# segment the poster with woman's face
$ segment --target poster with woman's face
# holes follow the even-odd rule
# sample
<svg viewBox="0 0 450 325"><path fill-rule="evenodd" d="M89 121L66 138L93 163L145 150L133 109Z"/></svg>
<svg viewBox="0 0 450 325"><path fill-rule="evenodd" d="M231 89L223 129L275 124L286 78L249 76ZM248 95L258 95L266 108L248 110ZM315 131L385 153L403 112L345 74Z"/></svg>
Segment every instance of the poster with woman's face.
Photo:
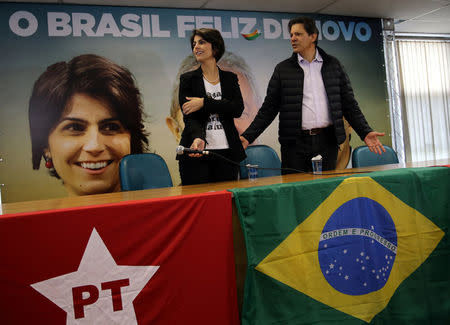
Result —
<svg viewBox="0 0 450 325"><path fill-rule="evenodd" d="M194 28L217 28L225 40L226 53L218 65L223 69L237 73L245 105L244 114L234 122L241 133L254 118L264 98L268 82L277 63L289 57L292 53L287 26L289 19L303 14L171 9L137 7L86 6L3 3L0 6L0 33L2 58L0 92L0 154L3 160L0 164L0 183L5 184L2 190L2 203L109 192L121 190L118 165L122 156L147 150L161 155L169 167L174 185L180 183L175 151L183 126L177 101L178 78L180 74L198 67L191 54L190 35ZM374 129L389 133L388 105L385 100L386 95L381 22L376 19L319 15L312 15L320 32L318 45L342 62L351 80L356 97L366 118ZM278 149L278 124L276 119L257 141ZM357 146L362 144L355 134L349 145ZM385 143L390 144L390 138L386 137Z"/></svg>

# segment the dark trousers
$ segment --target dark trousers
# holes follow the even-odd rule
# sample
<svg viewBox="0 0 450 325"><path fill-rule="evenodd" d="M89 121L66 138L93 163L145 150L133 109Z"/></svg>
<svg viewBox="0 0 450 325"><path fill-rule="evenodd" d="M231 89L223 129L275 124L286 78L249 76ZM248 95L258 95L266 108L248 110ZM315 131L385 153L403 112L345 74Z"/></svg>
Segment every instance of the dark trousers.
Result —
<svg viewBox="0 0 450 325"><path fill-rule="evenodd" d="M204 155L201 157L190 157L186 156L179 160L179 169L182 185L190 185L224 181L237 180L239 172L239 161L234 164L213 154L211 155ZM230 149L218 150L212 151L231 160L230 155Z"/></svg>
<svg viewBox="0 0 450 325"><path fill-rule="evenodd" d="M282 174L286 174L302 172L312 172L312 165L311 158L312 158L319 154L322 156L322 170L332 170L336 168L336 164L338 151L338 147L333 127L328 127L319 134L315 135L303 134L294 142L290 144L281 144L281 152L282 168L286 168L288 170L282 170Z"/></svg>

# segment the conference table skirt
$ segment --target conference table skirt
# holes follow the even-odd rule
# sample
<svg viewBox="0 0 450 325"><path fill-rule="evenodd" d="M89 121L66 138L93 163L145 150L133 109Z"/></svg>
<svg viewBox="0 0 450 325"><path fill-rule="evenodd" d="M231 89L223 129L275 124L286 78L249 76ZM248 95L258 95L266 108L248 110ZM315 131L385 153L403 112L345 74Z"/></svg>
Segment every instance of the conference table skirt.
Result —
<svg viewBox="0 0 450 325"><path fill-rule="evenodd" d="M340 184L347 179L372 177L394 169L448 164L449 160L406 165L398 164L325 172L321 175L297 174L221 183L197 185L46 200L3 204L0 219L0 239L7 250L1 256L4 265L0 279L4 289L0 295L1 309L0 323L16 324L24 323L26 317L34 317L35 323L56 324L65 319L81 320L96 317L105 310L115 317L139 324L177 322L174 315L182 316L186 324L217 323L231 324L241 322L247 324L271 323L267 313L289 318L290 311L268 310L268 302L251 295L261 290L275 297L278 291L271 293L258 282L261 276L294 289L308 302L321 300L276 277L259 265L276 245L265 243L263 251L251 241L261 235L249 232L248 224L259 223L252 219L256 203L248 204L266 190L266 200L276 206L280 196L278 191L296 191L298 187L315 189L322 194L326 184ZM390 309L385 306L377 314L339 309L327 300L323 303L346 319L357 319L367 322L369 317L386 317L381 311ZM319 205L310 198L293 210L312 212ZM24 305L33 307L28 315L20 312ZM259 218L263 220L279 220L277 216L272 215ZM298 226L293 223L283 231L290 233ZM101 274L112 275L110 279L101 279ZM93 278L84 276L95 269ZM282 206L292 204L292 196ZM247 276L252 282L244 283ZM254 310L264 310L261 315ZM116 269L122 272L114 275Z"/></svg>

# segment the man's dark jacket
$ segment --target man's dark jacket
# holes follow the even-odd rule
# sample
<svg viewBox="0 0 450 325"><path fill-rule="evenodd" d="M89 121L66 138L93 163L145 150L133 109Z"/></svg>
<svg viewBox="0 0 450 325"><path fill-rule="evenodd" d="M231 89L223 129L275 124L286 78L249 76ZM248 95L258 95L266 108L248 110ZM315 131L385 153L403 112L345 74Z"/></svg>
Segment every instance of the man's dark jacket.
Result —
<svg viewBox="0 0 450 325"><path fill-rule="evenodd" d="M302 121L302 108L304 77L304 73L298 62L298 55L294 52L291 57L279 63L276 67L268 85L267 94L263 104L253 122L242 135L251 143L260 135L279 113L279 141L281 145L288 145L294 143L300 136ZM339 61L334 57L325 53L322 49L317 48L323 60L321 72L328 99L328 107L336 138L338 144L344 143L346 137L343 120L344 116L362 140L372 131L360 109L358 104L354 97L353 91L348 77Z"/></svg>

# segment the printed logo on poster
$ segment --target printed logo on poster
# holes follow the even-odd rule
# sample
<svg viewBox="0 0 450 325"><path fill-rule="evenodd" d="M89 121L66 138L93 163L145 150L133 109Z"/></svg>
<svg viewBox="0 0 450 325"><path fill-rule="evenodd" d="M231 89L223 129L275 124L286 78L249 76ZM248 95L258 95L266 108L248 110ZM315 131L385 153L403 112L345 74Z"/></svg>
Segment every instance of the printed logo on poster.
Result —
<svg viewBox="0 0 450 325"><path fill-rule="evenodd" d="M260 36L262 34L257 30L259 29L255 29L253 33L243 34L242 35L245 39L250 41L253 40L254 40Z"/></svg>

